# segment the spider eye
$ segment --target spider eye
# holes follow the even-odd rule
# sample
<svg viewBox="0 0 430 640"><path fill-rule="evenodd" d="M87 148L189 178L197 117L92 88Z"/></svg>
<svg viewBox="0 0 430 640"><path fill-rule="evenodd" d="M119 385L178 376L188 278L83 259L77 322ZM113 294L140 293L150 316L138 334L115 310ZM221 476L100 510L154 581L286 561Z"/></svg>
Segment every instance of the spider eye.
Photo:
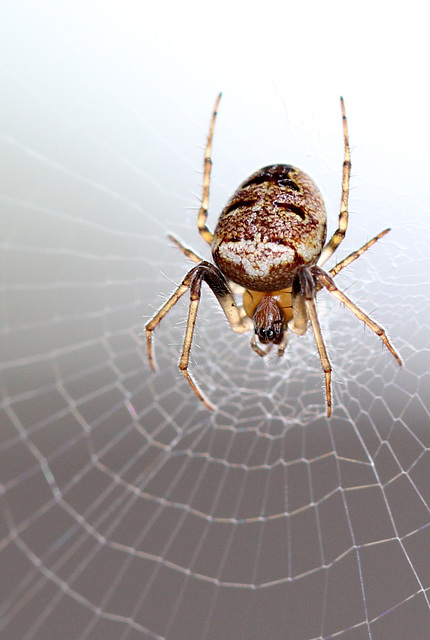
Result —
<svg viewBox="0 0 430 640"><path fill-rule="evenodd" d="M258 336L261 342L266 343L274 341L276 337L276 333L273 328L256 328L255 332Z"/></svg>
<svg viewBox="0 0 430 640"><path fill-rule="evenodd" d="M277 300L270 295L265 295L259 303L254 313L253 317L255 334L258 336L260 342L264 344L272 343L279 344L282 339L284 328L284 317L281 309L278 304Z"/></svg>

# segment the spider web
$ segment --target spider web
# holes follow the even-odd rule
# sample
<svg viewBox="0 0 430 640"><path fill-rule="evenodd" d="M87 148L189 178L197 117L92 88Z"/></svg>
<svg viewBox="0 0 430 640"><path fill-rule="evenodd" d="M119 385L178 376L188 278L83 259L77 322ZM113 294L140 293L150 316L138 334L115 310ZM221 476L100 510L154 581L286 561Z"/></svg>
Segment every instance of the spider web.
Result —
<svg viewBox="0 0 430 640"><path fill-rule="evenodd" d="M149 317L190 266L165 237L170 230L204 256L210 256L194 228L201 154L211 104L202 99L194 106L199 129L193 128L193 114L177 104L159 85L160 99L149 101L143 90L131 105L123 98L123 60L96 72L98 40L92 31L92 67L77 43L60 30L46 41L29 14L18 39L2 38L8 61L1 71L6 94L1 132L2 289L0 467L2 494L0 636L9 639L144 639L193 640L261 638L366 640L428 638L430 628L429 495L430 414L429 335L429 231L423 222L430 200L411 203L407 189L392 187L389 164L377 182L364 179L352 193L351 230L336 254L338 261L390 223L394 230L337 279L338 285L387 328L405 363L401 371L377 338L323 291L317 304L334 371L334 418L326 420L321 369L312 336L293 337L284 358L258 359L249 347L249 337L232 334L210 293L204 292L192 354L192 372L218 410L210 414L198 401L176 368L188 308L181 301L157 328L154 339L159 371L150 373L142 339L143 315ZM216 212L245 175L266 162L262 149L250 152L250 171L238 159L238 138L231 145L219 122L211 210ZM289 131L291 152L280 160L297 163L326 185L331 232L335 226L340 186L341 138L340 119L332 118L339 145L321 167L319 148L332 143L317 139L315 157L300 158L300 141ZM30 55L18 55L20 42L38 52L37 65ZM377 173L378 160L370 161L369 176ZM312 148L312 129L303 147ZM286 155L283 138L276 152ZM138 75L140 60L128 72Z"/></svg>

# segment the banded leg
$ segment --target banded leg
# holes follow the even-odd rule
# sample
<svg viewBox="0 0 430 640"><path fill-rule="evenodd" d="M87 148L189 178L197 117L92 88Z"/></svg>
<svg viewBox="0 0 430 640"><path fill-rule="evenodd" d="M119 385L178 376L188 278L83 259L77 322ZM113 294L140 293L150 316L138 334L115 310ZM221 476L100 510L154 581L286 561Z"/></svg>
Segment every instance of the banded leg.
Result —
<svg viewBox="0 0 430 640"><path fill-rule="evenodd" d="M198 256L195 252L190 249L186 248L177 238L170 234L166 235L170 241L171 240L182 252L188 258L197 264L203 263L203 259Z"/></svg>
<svg viewBox="0 0 430 640"><path fill-rule="evenodd" d="M191 347L201 294L201 290L202 276L193 278L191 286L189 311L188 316L182 352L179 364L179 368L182 373L197 396L210 411L215 409L205 396L191 375L188 370L189 360Z"/></svg>
<svg viewBox="0 0 430 640"><path fill-rule="evenodd" d="M384 229L384 230L361 247L342 260L331 269L330 268L329 274L334 278L341 271L347 267L358 258L373 245L392 229ZM319 282L317 284L317 290L320 291L323 289L323 285Z"/></svg>
<svg viewBox="0 0 430 640"><path fill-rule="evenodd" d="M310 298L305 298L305 303L308 316L311 324L320 358L321 363L325 376L325 377L327 412L327 417L330 417L332 412L331 374L332 370L322 334L316 310L314 297Z"/></svg>
<svg viewBox="0 0 430 640"><path fill-rule="evenodd" d="M336 286L332 277L318 266L315 266L310 269L320 283L336 298L351 310L356 316L360 320L364 323L377 335L381 338L385 345L395 358L400 366L402 365L402 361L399 355L390 342L385 331L380 325L375 322L356 305Z"/></svg>
<svg viewBox="0 0 430 640"><path fill-rule="evenodd" d="M317 263L319 267L326 262L342 241L346 232L348 224L348 207L349 187L351 166L349 140L347 122L343 97L340 98L341 104L344 139L344 156L343 167L342 190L341 205L338 222L338 227L324 248Z"/></svg>
<svg viewBox="0 0 430 640"><path fill-rule="evenodd" d="M381 238L389 232L391 228L387 228L381 232L376 236L369 241L359 249L353 252L348 256L332 268L329 272L332 277L336 276L342 269L348 266L359 257Z"/></svg>
<svg viewBox="0 0 430 640"><path fill-rule="evenodd" d="M155 371L155 364L152 353L152 333L164 317L182 296L190 289L190 304L182 352L179 364L179 368L195 393L199 398L209 409L213 409L189 373L188 368L190 352L201 293L202 280L206 282L214 294L222 308L232 330L238 333L242 333L252 328L252 320L247 317L243 317L228 286L224 277L217 267L206 261L202 261L190 270L177 289L150 321L146 324L146 333L148 357L151 368Z"/></svg>
<svg viewBox="0 0 430 640"><path fill-rule="evenodd" d="M329 274L334 277L342 270L353 262L358 258L374 244L391 230L389 227L381 232L376 236L366 243L359 249L353 252L340 262L330 269ZM324 286L319 282L317 284L317 290L320 291Z"/></svg>
<svg viewBox="0 0 430 640"><path fill-rule="evenodd" d="M301 330L300 333L305 333L307 320L309 319L313 332L321 363L325 376L326 397L327 411L327 417L330 417L332 412L332 399L331 376L332 369L323 338L315 304L315 296L317 289L316 283L313 274L310 269L304 268L299 273L296 280L293 284L293 309L294 315L293 320Z"/></svg>
<svg viewBox="0 0 430 640"><path fill-rule="evenodd" d="M308 324L308 316L304 297L302 294L301 284L298 291L294 291L295 287L293 287L292 302L293 317L288 324L288 328L296 334L299 335L303 335L306 333ZM313 289L311 294L314 295Z"/></svg>
<svg viewBox="0 0 430 640"><path fill-rule="evenodd" d="M184 246L176 237L171 234L167 234L168 239L172 241L182 252L189 259L198 264L199 264L205 260L202 258L192 250ZM232 294L239 296L244 296L245 288L231 281L228 281L228 286ZM242 307L239 307L241 316L247 315Z"/></svg>
<svg viewBox="0 0 430 640"><path fill-rule="evenodd" d="M204 159L203 192L202 199L197 222L198 228L201 235L206 242L211 246L213 239L213 235L206 225L207 216L208 214L209 196L210 184L212 161L211 156L213 135L217 113L222 94L220 93L216 101L212 117L205 151Z"/></svg>
<svg viewBox="0 0 430 640"><path fill-rule="evenodd" d="M152 370L156 371L156 366L152 351L152 332L158 325L164 317L170 310L187 291L191 285L194 270L193 268L185 277L179 286L173 294L145 326L148 358Z"/></svg>

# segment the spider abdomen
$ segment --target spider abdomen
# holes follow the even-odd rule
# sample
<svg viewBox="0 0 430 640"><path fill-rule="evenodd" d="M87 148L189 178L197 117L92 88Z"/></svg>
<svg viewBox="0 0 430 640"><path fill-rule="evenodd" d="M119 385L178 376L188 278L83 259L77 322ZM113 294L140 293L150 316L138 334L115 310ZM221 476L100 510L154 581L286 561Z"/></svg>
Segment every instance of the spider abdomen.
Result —
<svg viewBox="0 0 430 640"><path fill-rule="evenodd" d="M221 213L214 235L212 253L214 261L226 278L248 289L259 291L276 291L289 287L298 267L314 265L322 251L326 237L326 212L321 194L314 182L302 171L289 165L272 165L255 172L238 188Z"/></svg>

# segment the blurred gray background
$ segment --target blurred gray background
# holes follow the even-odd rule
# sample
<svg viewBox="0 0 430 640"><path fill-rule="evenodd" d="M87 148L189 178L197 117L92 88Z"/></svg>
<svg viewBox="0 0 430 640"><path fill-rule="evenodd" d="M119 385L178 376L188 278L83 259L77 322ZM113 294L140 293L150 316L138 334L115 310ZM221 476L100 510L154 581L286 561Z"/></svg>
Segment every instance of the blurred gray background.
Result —
<svg viewBox="0 0 430 640"><path fill-rule="evenodd" d="M0 638L15 639L166 639L173 640L258 639L425 640L430 634L429 494L430 398L429 353L429 145L426 19L413 1L404 13L380 3L231 3L60 2L3 2L0 8L1 146L0 198L2 251L0 469L2 488ZM345 96L352 148L351 217L347 237L335 256L338 261L388 225L393 231L338 279L338 285L385 326L404 360L402 371L371 333L326 294L321 294L319 313L334 369L334 417L326 420L320 365L312 337L293 338L283 361L255 359L246 337L232 334L211 295L203 294L191 370L218 410L207 413L177 371L187 307L184 301L158 326L154 339L159 371L150 372L142 339L143 325L183 276L190 264L165 237L170 232L207 259L210 253L196 231L204 147L213 104L220 89L224 92L215 132L209 225L238 184L258 167L277 162L293 163L307 171L323 190L329 214L329 232L335 228L339 208L343 151L339 96Z"/></svg>

